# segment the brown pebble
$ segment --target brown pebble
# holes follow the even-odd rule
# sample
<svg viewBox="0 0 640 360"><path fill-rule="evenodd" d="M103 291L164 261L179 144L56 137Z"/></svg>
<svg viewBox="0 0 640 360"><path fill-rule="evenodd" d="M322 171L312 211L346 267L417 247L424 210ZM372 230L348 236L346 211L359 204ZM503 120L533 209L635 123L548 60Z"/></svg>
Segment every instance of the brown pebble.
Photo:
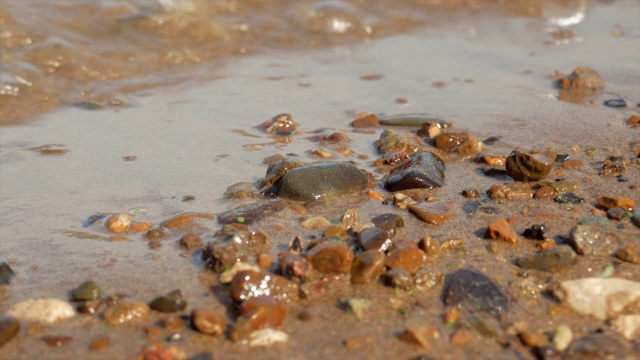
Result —
<svg viewBox="0 0 640 360"><path fill-rule="evenodd" d="M429 326L422 326L418 327L409 327L400 335L400 339L420 346L426 349L431 349L431 339L440 337L436 330L435 330Z"/></svg>
<svg viewBox="0 0 640 360"><path fill-rule="evenodd" d="M117 325L139 318L146 317L150 313L150 309L147 304L134 302L124 302L124 301L116 304L107 309L104 315L105 322L109 325Z"/></svg>
<svg viewBox="0 0 640 360"><path fill-rule="evenodd" d="M525 187L519 186L513 183L511 183L506 186L497 184L492 186L487 192L487 195L493 200L500 200L504 199L509 200L518 200L531 199L533 196L533 190L529 188Z"/></svg>
<svg viewBox="0 0 640 360"><path fill-rule="evenodd" d="M634 264L640 264L640 246L635 244L631 244L615 253L615 256L620 259Z"/></svg>
<svg viewBox="0 0 640 360"><path fill-rule="evenodd" d="M249 270L243 270L235 274L231 283L231 296L234 301L239 302L255 296L268 295L275 297L278 301L286 303L290 302L298 298L298 284L281 276L266 272L260 272Z"/></svg>
<svg viewBox="0 0 640 360"><path fill-rule="evenodd" d="M337 273L346 273L350 271L354 256L353 252L351 248L340 242L333 240L327 240L313 247L308 253L307 260L312 264L314 269L326 274Z"/></svg>
<svg viewBox="0 0 640 360"><path fill-rule="evenodd" d="M632 199L624 198L613 198L604 196L597 199L600 206L601 206L606 210L613 208L617 208L620 207L632 212L635 210L636 206Z"/></svg>
<svg viewBox="0 0 640 360"><path fill-rule="evenodd" d="M493 240L497 240L504 241L514 244L518 244L518 236L505 219L499 219L489 225L489 226L484 234L484 238Z"/></svg>
<svg viewBox="0 0 640 360"><path fill-rule="evenodd" d="M194 233L186 233L180 240L180 245L184 248L188 250L193 250L202 246L202 240L200 236Z"/></svg>
<svg viewBox="0 0 640 360"><path fill-rule="evenodd" d="M436 202L422 202L424 203L409 205L408 209L420 219L430 224L437 225L458 216L454 211L454 206L453 202L446 203Z"/></svg>
<svg viewBox="0 0 640 360"><path fill-rule="evenodd" d="M379 127L380 125L378 120L378 116L375 114L371 114L364 116L357 119L352 122L351 125L355 128L362 128Z"/></svg>
<svg viewBox="0 0 640 360"><path fill-rule="evenodd" d="M345 347L349 350L352 350L364 347L365 346L369 346L373 343L375 342L376 338L375 334L367 334L365 335L356 337L345 340L344 343Z"/></svg>
<svg viewBox="0 0 640 360"><path fill-rule="evenodd" d="M466 189L462 191L462 195L466 198L479 198L480 196L480 192L476 189Z"/></svg>
<svg viewBox="0 0 640 360"><path fill-rule="evenodd" d="M108 219L106 223L106 227L111 231L115 233L123 233L129 231L131 227L131 223L134 216L128 213L122 213L113 216Z"/></svg>
<svg viewBox="0 0 640 360"><path fill-rule="evenodd" d="M442 255L442 251L440 245L437 240L432 237L427 235L420 239L418 243L418 247L425 252L428 256L433 257L438 257Z"/></svg>
<svg viewBox="0 0 640 360"><path fill-rule="evenodd" d="M578 159L572 159L560 165L560 168L565 169L571 169L584 166L584 162Z"/></svg>
<svg viewBox="0 0 640 360"><path fill-rule="evenodd" d="M271 255L267 253L259 253L257 257L257 264L260 268L265 269L269 269L273 262L273 259Z"/></svg>
<svg viewBox="0 0 640 360"><path fill-rule="evenodd" d="M89 348L90 350L94 351L98 351L103 350L109 347L110 347L111 343L110 337L105 335L106 336L101 336L95 339L90 343Z"/></svg>
<svg viewBox="0 0 640 360"><path fill-rule="evenodd" d="M558 81L558 86L564 90L589 90L594 91L603 89L605 87L605 83L597 72L597 71L587 67L576 67L570 75Z"/></svg>
<svg viewBox="0 0 640 360"><path fill-rule="evenodd" d="M514 151L507 157L506 164L506 170L508 175L517 181L522 181L526 182L531 181L536 181L544 179L552 169L556 155L553 151L546 151L535 154L530 154L518 151Z"/></svg>
<svg viewBox="0 0 640 360"><path fill-rule="evenodd" d="M339 226L333 225L327 228L323 233L323 237L326 237L334 235L338 236L343 239L346 238L347 234L345 228Z"/></svg>
<svg viewBox="0 0 640 360"><path fill-rule="evenodd" d="M449 308L446 312L444 316L444 323L446 324L450 324L455 323L458 319L460 315L459 311L455 308Z"/></svg>
<svg viewBox="0 0 640 360"><path fill-rule="evenodd" d="M463 143L469 139L469 134L466 132L460 132L458 133L444 133L439 135L435 137L434 142L435 148L449 152L454 150Z"/></svg>
<svg viewBox="0 0 640 360"><path fill-rule="evenodd" d="M226 321L224 317L218 313L212 310L208 309L201 308L197 308L192 311L191 316L191 320L193 325L198 331L202 333L211 335L216 336L220 335L224 333L226 329Z"/></svg>
<svg viewBox="0 0 640 360"><path fill-rule="evenodd" d="M636 127L640 126L640 116L636 115L632 115L627 121L627 125L631 127Z"/></svg>
<svg viewBox="0 0 640 360"><path fill-rule="evenodd" d="M550 186L543 186L536 190L534 194L534 198L537 199L549 199L553 198L556 194L556 192L554 188Z"/></svg>
<svg viewBox="0 0 640 360"><path fill-rule="evenodd" d="M459 238L455 238L457 239L449 239L445 241L440 245L440 249L443 251L448 251L453 250L464 247L464 240Z"/></svg>
<svg viewBox="0 0 640 360"><path fill-rule="evenodd" d="M281 154L278 154L270 156L264 158L263 161L264 164L269 165L273 165L284 160L285 156Z"/></svg>
<svg viewBox="0 0 640 360"><path fill-rule="evenodd" d="M468 344L475 338L474 334L470 331L463 328L460 328L454 332L450 339L450 343L455 346L463 346Z"/></svg>
<svg viewBox="0 0 640 360"><path fill-rule="evenodd" d="M389 253L386 258L386 264L390 269L401 268L413 274L420 268L426 264L426 253L416 247L397 247Z"/></svg>
<svg viewBox="0 0 640 360"><path fill-rule="evenodd" d="M476 162L483 163L495 168L500 168L504 169L505 167L506 161L506 157L498 156L486 155L480 154L475 160Z"/></svg>
<svg viewBox="0 0 640 360"><path fill-rule="evenodd" d="M173 330L177 330L182 329L186 327L186 323L182 319L181 317L177 315L172 315L174 316L169 316L164 318L160 320L160 324L163 328Z"/></svg>
<svg viewBox="0 0 640 360"><path fill-rule="evenodd" d="M49 346L52 347L60 347L65 345L70 342L72 338L68 336L44 336L40 339L43 341Z"/></svg>
<svg viewBox="0 0 640 360"><path fill-rule="evenodd" d="M540 332L535 333L524 331L518 334L523 344L529 347L537 347L545 345L549 343L547 336Z"/></svg>
<svg viewBox="0 0 640 360"><path fill-rule="evenodd" d="M265 328L274 327L281 325L285 318L285 308L272 296L263 295L250 298L242 302L240 309L241 316L248 320L248 324L251 329L256 330Z"/></svg>
<svg viewBox="0 0 640 360"><path fill-rule="evenodd" d="M374 281L384 274L385 270L385 254L377 250L369 250L359 254L355 258L351 267L351 284L366 284Z"/></svg>

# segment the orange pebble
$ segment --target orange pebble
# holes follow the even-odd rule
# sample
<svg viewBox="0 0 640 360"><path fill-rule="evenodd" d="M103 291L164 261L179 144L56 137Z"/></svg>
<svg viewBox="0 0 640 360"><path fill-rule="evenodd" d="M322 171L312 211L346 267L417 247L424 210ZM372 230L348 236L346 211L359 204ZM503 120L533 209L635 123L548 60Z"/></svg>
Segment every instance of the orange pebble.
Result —
<svg viewBox="0 0 640 360"><path fill-rule="evenodd" d="M196 219L212 219L216 216L214 214L202 213L187 213L172 218L162 223L162 227L163 226L170 229L189 225Z"/></svg>
<svg viewBox="0 0 640 360"><path fill-rule="evenodd" d="M378 200L382 200L381 201L385 199L381 194L375 191L368 191L367 193L370 198Z"/></svg>
<svg viewBox="0 0 640 360"><path fill-rule="evenodd" d="M147 222L133 222L131 225L131 230L138 232L142 231L146 231L150 229L152 225L151 223Z"/></svg>
<svg viewBox="0 0 640 360"><path fill-rule="evenodd" d="M133 216L128 213L121 213L111 217L107 220L106 227L111 231L116 233L120 233L127 232L131 228L131 224Z"/></svg>

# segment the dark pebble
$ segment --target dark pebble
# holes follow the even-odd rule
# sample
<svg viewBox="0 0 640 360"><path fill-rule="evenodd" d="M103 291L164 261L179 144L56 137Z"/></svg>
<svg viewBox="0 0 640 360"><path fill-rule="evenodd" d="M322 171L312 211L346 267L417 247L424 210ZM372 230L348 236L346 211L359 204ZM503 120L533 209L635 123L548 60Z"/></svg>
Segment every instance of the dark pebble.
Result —
<svg viewBox="0 0 640 360"><path fill-rule="evenodd" d="M574 204L585 203L585 199L571 192L561 194L554 197L554 201L558 203L563 204L569 203Z"/></svg>
<svg viewBox="0 0 640 360"><path fill-rule="evenodd" d="M635 210L634 214L632 218L632 222L638 227L640 227L640 207L639 207Z"/></svg>
<svg viewBox="0 0 640 360"><path fill-rule="evenodd" d="M573 341L563 355L563 359L576 360L616 359L634 359L632 346L626 341L616 335L603 333L595 333Z"/></svg>
<svg viewBox="0 0 640 360"><path fill-rule="evenodd" d="M569 160L570 156L569 154L557 154L555 158L554 162L560 164L564 163Z"/></svg>
<svg viewBox="0 0 640 360"><path fill-rule="evenodd" d="M489 145L489 146L493 145L498 141L500 140L500 137L494 136L490 136L492 137L487 138L482 141L485 145Z"/></svg>
<svg viewBox="0 0 640 360"><path fill-rule="evenodd" d="M287 172L281 179L277 194L280 196L299 201L307 201L325 199L355 193L365 189L368 183L368 179L366 175L355 166L349 163L331 162L320 162L298 167Z"/></svg>
<svg viewBox="0 0 640 360"><path fill-rule="evenodd" d="M547 151L536 154L530 154L518 151L514 151L506 158L506 171L510 177L517 181L536 181L544 179L552 169L555 157L555 153Z"/></svg>
<svg viewBox="0 0 640 360"><path fill-rule="evenodd" d="M462 195L466 198L479 198L481 197L480 192L476 189L466 189L462 191Z"/></svg>
<svg viewBox="0 0 640 360"><path fill-rule="evenodd" d="M545 345L539 346L534 349L534 353L537 359L542 360L556 360L560 358L561 351L557 350L555 346L551 344L547 344L549 345Z"/></svg>
<svg viewBox="0 0 640 360"><path fill-rule="evenodd" d="M357 239L360 246L365 250L376 250L384 252L388 250L393 244L389 232L376 227L371 227L363 230L359 233Z"/></svg>
<svg viewBox="0 0 640 360"><path fill-rule="evenodd" d="M90 280L83 283L71 292L71 301L78 301L95 300L99 298L102 294L102 290L94 281Z"/></svg>
<svg viewBox="0 0 640 360"><path fill-rule="evenodd" d="M626 107L627 105L626 101L623 99L609 99L604 102L604 105L608 107L615 108L619 108Z"/></svg>
<svg viewBox="0 0 640 360"><path fill-rule="evenodd" d="M405 227L404 222L402 217L397 214L388 213L379 215L371 220L376 227L389 232L390 236L395 236L398 228Z"/></svg>
<svg viewBox="0 0 640 360"><path fill-rule="evenodd" d="M15 276L15 273L11 268L6 262L0 262L0 285L8 285L13 277Z"/></svg>
<svg viewBox="0 0 640 360"><path fill-rule="evenodd" d="M482 273L469 269L460 269L451 275L445 288L443 296L445 306L456 306L459 308L465 308L472 312L478 310L486 312L498 317L507 311L509 302L507 298L493 281Z"/></svg>
<svg viewBox="0 0 640 360"><path fill-rule="evenodd" d="M1 347L8 342L17 334L20 329L20 324L18 320L13 317L9 316L0 316L0 347Z"/></svg>
<svg viewBox="0 0 640 360"><path fill-rule="evenodd" d="M385 270L385 253L375 250L370 250L361 253L356 256L351 267L351 284L366 284L374 281L384 274Z"/></svg>
<svg viewBox="0 0 640 360"><path fill-rule="evenodd" d="M160 296L156 298L149 303L149 307L154 310L162 312L176 312L181 311L185 309L187 305L186 301L179 290L174 290L166 295Z"/></svg>
<svg viewBox="0 0 640 360"><path fill-rule="evenodd" d="M414 286L414 280L412 274L406 270L399 268L388 270L385 279L387 285L392 287L397 288L404 290L411 290Z"/></svg>
<svg viewBox="0 0 640 360"><path fill-rule="evenodd" d="M284 209L286 204L281 200L275 200L247 206L244 206L234 209L228 211L218 215L218 222L222 224L230 224L235 223L250 224L265 217L270 216Z"/></svg>
<svg viewBox="0 0 640 360"><path fill-rule="evenodd" d="M557 272L574 265L577 261L577 255L571 247L566 245L559 246L556 246L530 256L522 257L516 259L516 263L521 267L527 269L535 269L550 272Z"/></svg>
<svg viewBox="0 0 640 360"><path fill-rule="evenodd" d="M40 339L43 341L49 346L52 347L60 347L65 345L70 342L73 338L66 336L44 336Z"/></svg>
<svg viewBox="0 0 640 360"><path fill-rule="evenodd" d="M617 207L615 208L611 208L607 210L607 216L609 219L620 220L624 219L624 218L628 217L628 211L625 209L621 207Z"/></svg>
<svg viewBox="0 0 640 360"><path fill-rule="evenodd" d="M431 189L443 186L445 177L445 164L438 156L430 152L420 152L413 155L409 167L405 169L394 169L384 183L387 190L395 192L410 189L417 189L424 188Z"/></svg>
<svg viewBox="0 0 640 360"><path fill-rule="evenodd" d="M545 240L547 236L546 237L547 230L545 225L541 224L535 224L528 228L524 230L523 235L526 238L534 240Z"/></svg>
<svg viewBox="0 0 640 360"><path fill-rule="evenodd" d="M186 233L180 240L180 245L184 248L188 250L192 250L200 247L202 243L202 240L200 236L196 234L192 233Z"/></svg>

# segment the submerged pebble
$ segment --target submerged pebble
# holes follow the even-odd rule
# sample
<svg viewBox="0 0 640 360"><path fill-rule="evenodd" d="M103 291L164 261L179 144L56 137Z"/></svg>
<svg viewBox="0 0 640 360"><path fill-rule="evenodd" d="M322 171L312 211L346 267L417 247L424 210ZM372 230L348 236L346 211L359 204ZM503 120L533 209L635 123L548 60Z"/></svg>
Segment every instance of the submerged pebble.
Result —
<svg viewBox="0 0 640 360"><path fill-rule="evenodd" d="M533 269L550 272L557 272L572 266L577 262L577 258L576 254L570 246L562 245L560 246L556 246L530 256L520 257L516 259L517 266L527 269Z"/></svg>
<svg viewBox="0 0 640 360"><path fill-rule="evenodd" d="M500 316L508 310L509 304L508 298L504 295L501 289L489 278L483 274L474 270L468 269L460 269L451 275L443 294L443 299L446 306L456 306L461 309L463 308L470 312L479 311L486 312L495 316Z"/></svg>
<svg viewBox="0 0 640 360"><path fill-rule="evenodd" d="M354 258L354 254L350 247L349 247L340 241L337 241L337 236L335 241L331 238L330 238L313 247L307 254L307 260L312 264L314 269L325 274L342 273L348 273L351 269Z"/></svg>
<svg viewBox="0 0 640 360"><path fill-rule="evenodd" d="M547 237L547 229L545 225L541 224L533 224L532 226L526 229L525 230L523 234L524 237L529 239L536 240L545 240Z"/></svg>
<svg viewBox="0 0 640 360"><path fill-rule="evenodd" d="M30 299L21 302L14 305L8 310L7 315L23 320L46 323L52 323L61 320L65 320L75 316L76 313L73 307L67 302L57 299Z"/></svg>
<svg viewBox="0 0 640 360"><path fill-rule="evenodd" d="M393 192L411 189L423 189L421 188L431 189L444 186L445 174L445 164L438 156L430 152L418 152L412 156L408 167L394 169L385 180L385 185L386 189Z"/></svg>
<svg viewBox="0 0 640 360"><path fill-rule="evenodd" d="M349 163L331 162L320 162L298 167L287 172L282 178L277 193L280 196L299 201L307 201L325 199L354 193L363 190L367 187L368 181L367 176L355 166Z"/></svg>

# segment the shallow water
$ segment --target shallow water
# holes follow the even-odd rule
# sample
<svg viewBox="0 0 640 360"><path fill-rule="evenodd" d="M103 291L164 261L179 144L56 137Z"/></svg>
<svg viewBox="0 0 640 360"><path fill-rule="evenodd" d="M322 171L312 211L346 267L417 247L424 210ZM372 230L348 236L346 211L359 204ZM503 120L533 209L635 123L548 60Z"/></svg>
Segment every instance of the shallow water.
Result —
<svg viewBox="0 0 640 360"><path fill-rule="evenodd" d="M185 17L183 10L166 12L161 5L146 2L73 2L74 11L87 15L87 22L75 24L67 9L72 2L43 2L28 8L22 2L3 3L3 24L13 23L12 32L37 32L44 43L56 43L45 35L52 32L81 43L91 43L77 35L95 37L93 43L84 48L89 56L77 50L77 46L69 46L76 61L58 71L28 59L41 56L16 44L16 35L2 37L3 82L7 73L15 78L19 68L29 68L37 81L26 87L15 84L18 94L2 95L1 124L20 124L0 128L0 261L8 261L18 275L10 286L0 287L0 314L15 303L33 297L66 298L68 291L90 277L101 285L106 294L123 293L141 301L179 287L193 306L221 306L222 300L212 298L210 287L214 276L201 267L198 257L179 250L175 242L180 237L175 233L152 251L140 233L127 236L127 242L107 242L110 235L101 226L83 227L83 223L92 213L117 213L140 207L145 210L135 218L156 224L182 212L219 213L237 204L221 197L227 186L240 181L256 181L263 176L267 167L261 161L270 154L297 153L304 162L319 159L305 152L317 146L304 138L322 127L343 130L353 140L349 146L355 153L377 158L371 144L379 137L376 134L353 133L348 125L355 112L373 113L429 112L450 120L479 138L502 136L497 152L555 146L568 153L573 144L584 150L594 148L598 159L620 152L627 155L632 141L638 140L638 129L630 129L623 124L630 115L637 114L640 99L640 4L637 2L550 2L530 12L520 5L499 6L493 2L467 2L471 5L404 2L388 14L380 1L370 8L359 2L301 2L301 7L355 8L350 23L364 23L365 15L384 12L386 21L372 15L373 35L364 30L364 24L346 33L327 35L328 28L306 21L302 36L290 37L292 29L299 29L296 16L278 2L195 2L197 15ZM608 84L604 92L577 104L560 101L553 85L554 71L569 73L577 65L595 68ZM290 112L304 133L289 144L274 144L272 139L254 128L278 113ZM482 191L497 181L481 176L468 178L469 163L451 163L446 185L437 196L454 199L470 181ZM476 240L473 232L482 225L461 219L436 230L423 224L419 231L434 231L434 235L466 238L469 244ZM272 236L281 248L298 230L297 215L291 210L263 225L272 229L275 222L286 224L285 230ZM587 3L584 20L569 27L570 37L549 30L551 17L569 15ZM20 351L26 359L43 349L14 341L0 350L18 359ZM113 69L112 77L84 78L77 70L96 60L96 67ZM204 18L219 14L220 24L230 38L202 50L217 37ZM192 42L182 40L194 36L149 25L161 18L189 33L204 31L204 39ZM348 206L361 206L364 200L321 206L319 212L335 218ZM59 9L61 22L32 27L42 10ZM301 344L290 349L293 358L305 355L333 356L332 349L312 349L307 354ZM177 65L156 60L172 58L171 52L196 51L200 62L181 58ZM481 245L470 245L469 261L494 269L498 266L478 260L484 252ZM600 196L606 181L597 177L582 189L592 197ZM602 101L610 98L625 98L630 106L624 109L603 108ZM640 200L636 192L626 186L612 187L613 195ZM50 144L69 151L47 156L31 149ZM125 41L108 44L119 30L141 41L135 46ZM96 111L80 107L59 106L87 100L101 101ZM247 37L232 28L243 22L258 30ZM114 352L131 357L131 349L114 345ZM249 18L256 6L267 11L264 17ZM217 222L202 222L203 229L218 230ZM358 160L356 155L337 155L335 160ZM236 358L252 356L244 350L233 349ZM639 276L637 269L624 270L620 276ZM237 19L223 9L235 3ZM363 219L378 211L362 209ZM278 349L265 353L265 357L278 357ZM382 75L378 80L363 80L368 75ZM631 183L638 183L638 174L630 173ZM566 233L572 224L556 225ZM82 344L67 350L82 353ZM637 229L627 229L624 234L637 235ZM140 55L141 42L150 48ZM197 199L185 202L183 196L192 195ZM237 55L243 45L248 55ZM105 56L118 48L115 58ZM135 156L135 161L125 161L122 157ZM70 355L59 351L52 358ZM33 116L54 109L58 110L38 117Z"/></svg>

